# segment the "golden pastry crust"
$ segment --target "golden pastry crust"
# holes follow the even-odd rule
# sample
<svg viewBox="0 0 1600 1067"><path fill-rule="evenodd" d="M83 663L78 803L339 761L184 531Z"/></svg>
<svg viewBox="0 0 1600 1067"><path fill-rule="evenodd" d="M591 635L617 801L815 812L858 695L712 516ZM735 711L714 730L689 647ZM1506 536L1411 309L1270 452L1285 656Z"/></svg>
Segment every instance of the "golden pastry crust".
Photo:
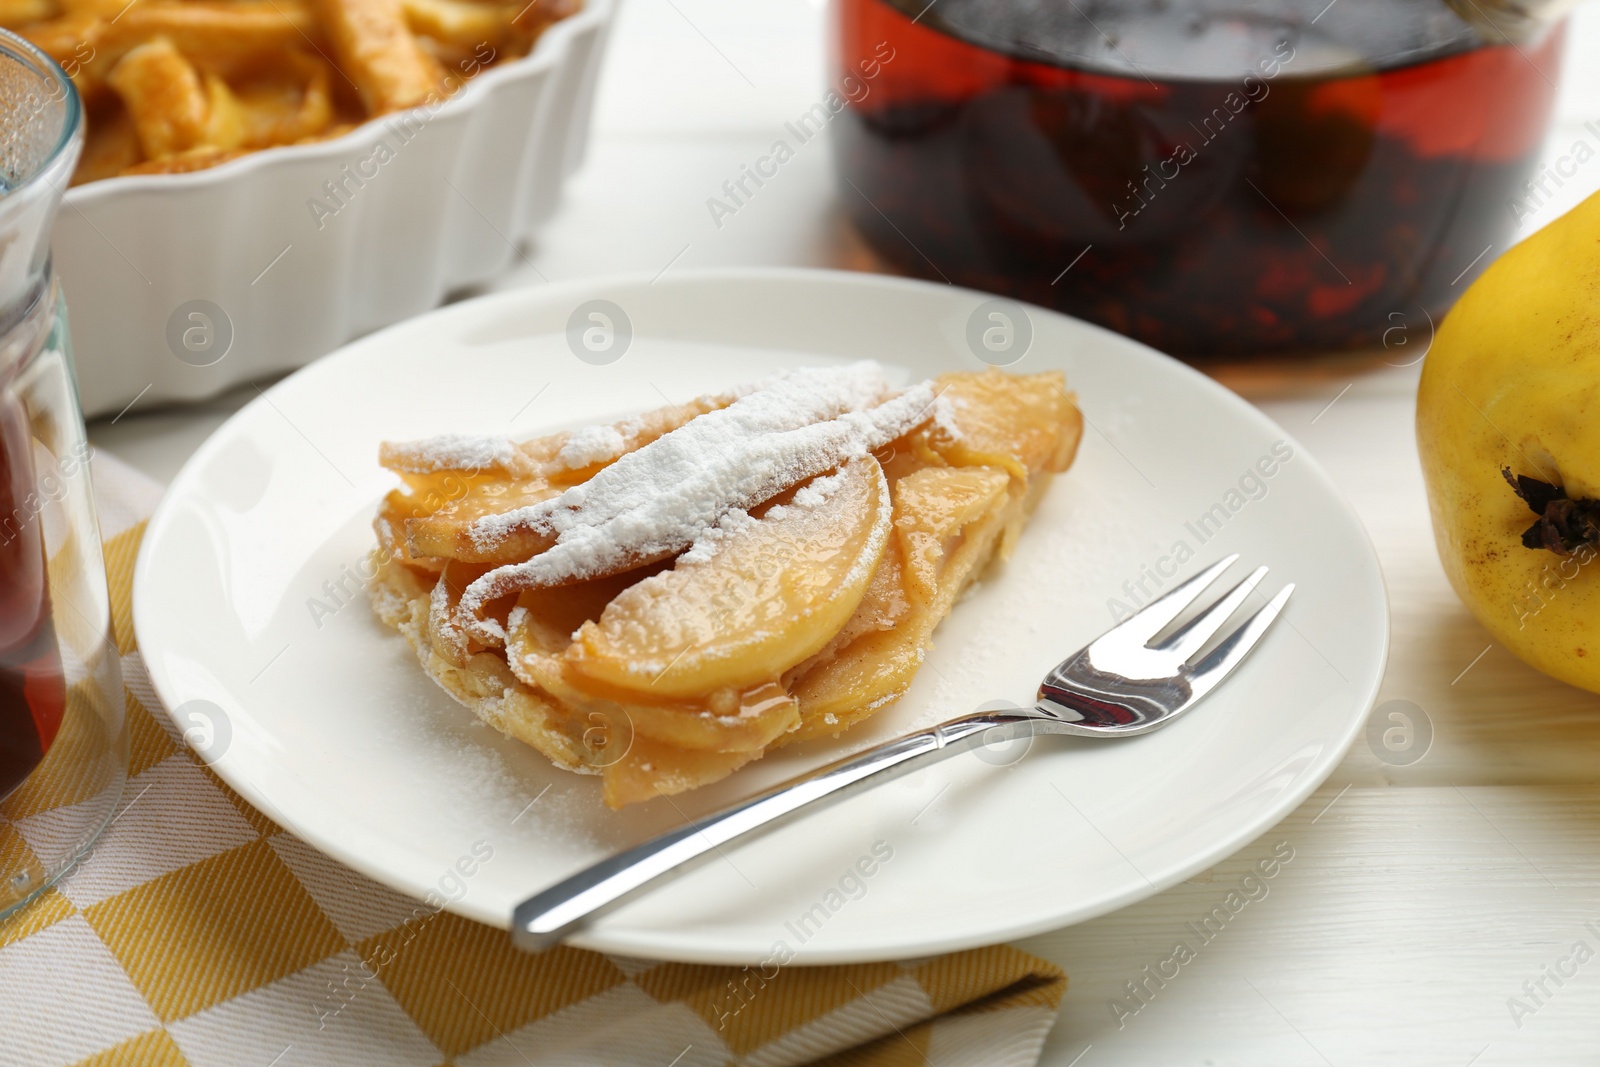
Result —
<svg viewBox="0 0 1600 1067"><path fill-rule="evenodd" d="M598 773L603 755L585 749L582 732L573 735L566 715L554 701L517 679L504 659L486 651L472 655L458 665L437 654L429 623L431 586L409 567L380 551L373 553L375 576L368 589L374 612L382 622L398 630L415 653L424 672L445 691L490 726L536 749L561 768L580 773Z"/></svg>

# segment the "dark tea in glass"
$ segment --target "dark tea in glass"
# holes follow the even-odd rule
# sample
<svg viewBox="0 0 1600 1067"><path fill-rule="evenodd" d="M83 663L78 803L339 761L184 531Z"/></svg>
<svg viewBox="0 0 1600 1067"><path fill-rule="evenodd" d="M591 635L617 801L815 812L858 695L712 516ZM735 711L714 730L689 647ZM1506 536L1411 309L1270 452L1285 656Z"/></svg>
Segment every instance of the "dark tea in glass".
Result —
<svg viewBox="0 0 1600 1067"><path fill-rule="evenodd" d="M0 398L0 801L10 794L42 760L59 730L66 703L66 684L52 619L40 511L42 507L34 477L31 436L21 406Z"/></svg>
<svg viewBox="0 0 1600 1067"><path fill-rule="evenodd" d="M65 304L49 258L51 225L82 145L82 115L76 92L63 71L30 43L0 30L0 918L21 907L80 861L114 815L127 776L128 752L121 664L90 478L91 455L75 390Z"/></svg>
<svg viewBox="0 0 1600 1067"><path fill-rule="evenodd" d="M1564 34L1559 26L1520 43L1487 44L1441 0L915 0L836 0L835 69L842 80L873 64L869 88L833 123L843 203L860 232L889 264L910 274L1015 296L1099 323L1169 352L1196 357L1340 349L1380 344L1396 327L1426 329L1509 242L1546 129Z"/></svg>

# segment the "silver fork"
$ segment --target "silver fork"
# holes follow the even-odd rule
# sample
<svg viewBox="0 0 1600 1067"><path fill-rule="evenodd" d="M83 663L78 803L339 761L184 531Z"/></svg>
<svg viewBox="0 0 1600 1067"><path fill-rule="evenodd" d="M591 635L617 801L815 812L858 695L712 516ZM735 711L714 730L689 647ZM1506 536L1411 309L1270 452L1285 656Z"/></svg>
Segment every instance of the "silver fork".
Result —
<svg viewBox="0 0 1600 1067"><path fill-rule="evenodd" d="M1128 737L1163 727L1204 698L1246 658L1278 616L1295 587L1289 583L1203 656L1198 655L1259 586L1269 568L1259 567L1205 610L1159 643L1152 643L1239 558L1235 553L1178 586L1061 663L1044 678L1035 707L979 712L893 740L826 766L603 860L522 902L513 913L513 939L519 947L533 951L558 943L582 924L620 905L653 884L717 853L723 845L764 830L800 811L823 807L968 749L1050 734L1095 738Z"/></svg>

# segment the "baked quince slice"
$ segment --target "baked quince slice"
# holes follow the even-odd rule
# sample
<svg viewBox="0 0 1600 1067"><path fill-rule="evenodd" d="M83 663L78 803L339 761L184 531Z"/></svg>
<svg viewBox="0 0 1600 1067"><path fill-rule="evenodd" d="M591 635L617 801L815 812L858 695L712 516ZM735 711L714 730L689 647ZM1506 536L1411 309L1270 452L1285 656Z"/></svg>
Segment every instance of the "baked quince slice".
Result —
<svg viewBox="0 0 1600 1067"><path fill-rule="evenodd" d="M800 702L801 725L778 740L783 744L833 734L866 717L906 691L921 664L935 627L949 612L956 599L993 556L1011 515L1024 497L1014 492L1008 472L994 467L928 467L901 478L895 487L894 536L879 574L898 580L874 582L874 599L863 602L854 620L889 619L889 625L862 625L844 630L859 635L803 666L789 680L790 690Z"/></svg>
<svg viewBox="0 0 1600 1067"><path fill-rule="evenodd" d="M450 560L445 562L429 595L428 606L428 629L434 654L454 666L463 666L470 657L491 647L464 630L459 623L456 609L463 589L485 571L485 565ZM512 604L508 598L495 606L494 612L503 621Z"/></svg>
<svg viewBox="0 0 1600 1067"><path fill-rule="evenodd" d="M757 752L799 721L796 701L773 681L741 691L721 689L694 700L677 700L606 687L578 677L562 655L572 643L572 634L586 622L598 619L611 599L649 574L646 570L548 589L523 591L509 617L506 656L512 670L521 681L557 699L586 729L597 724L619 736L641 736L682 748L707 751Z"/></svg>
<svg viewBox="0 0 1600 1067"><path fill-rule="evenodd" d="M993 368L985 373L950 373L937 379L936 419L919 433L929 448L952 466L999 466L1020 481L1035 473L1065 471L1073 461L1082 434L1083 416L1065 387L1065 378L1059 371L1015 377ZM924 442L912 441L913 452Z"/></svg>
<svg viewBox="0 0 1600 1067"><path fill-rule="evenodd" d="M983 522L998 514L1008 502L1009 480L1004 471L993 467L926 468L902 479L896 486L894 530L902 564L904 589L914 607L926 608L938 600L950 567L973 553L960 551L971 544L973 534L983 528Z"/></svg>
<svg viewBox="0 0 1600 1067"><path fill-rule="evenodd" d="M771 506L759 518L734 511L668 570L629 587L608 605L598 621L582 626L564 655L579 684L643 694L654 700L695 698L720 689L742 690L773 680L826 645L856 611L888 542L892 508L887 483L876 459L864 455L799 489L788 502Z"/></svg>
<svg viewBox="0 0 1600 1067"><path fill-rule="evenodd" d="M406 550L415 557L445 557L466 562L500 564L517 561L549 547L554 540L528 531L493 544L481 544L471 534L472 524L482 518L533 504L557 495L562 491L540 476L522 480L494 479L470 483L460 497L431 513L405 520Z"/></svg>
<svg viewBox="0 0 1600 1067"><path fill-rule="evenodd" d="M408 526L411 521L428 516L473 493L479 485L504 481L500 475L447 470L428 472L399 472L403 484L385 495L373 523L383 555L409 566L437 574L442 569L446 556L430 552L416 553L411 552Z"/></svg>
<svg viewBox="0 0 1600 1067"><path fill-rule="evenodd" d="M798 723L798 703L778 683L767 683L742 692L719 691L698 702L646 702L636 695L618 694L624 699L611 699L575 686L562 656L578 626L598 618L617 593L652 573L655 568L565 586L522 592L509 618L506 658L520 690L546 703L546 723L556 723L585 768L603 776L603 798L612 809L687 790L719 779L761 754L767 745ZM524 723L516 722L519 736L530 732Z"/></svg>
<svg viewBox="0 0 1600 1067"><path fill-rule="evenodd" d="M632 736L645 737L672 747L697 751L748 752L757 754L799 723L798 702L776 682L763 683L743 691L723 690L697 701L644 700L639 696L620 691L608 697L574 684L575 674L559 661L511 660L512 668L519 678L531 682L582 718L603 722Z"/></svg>

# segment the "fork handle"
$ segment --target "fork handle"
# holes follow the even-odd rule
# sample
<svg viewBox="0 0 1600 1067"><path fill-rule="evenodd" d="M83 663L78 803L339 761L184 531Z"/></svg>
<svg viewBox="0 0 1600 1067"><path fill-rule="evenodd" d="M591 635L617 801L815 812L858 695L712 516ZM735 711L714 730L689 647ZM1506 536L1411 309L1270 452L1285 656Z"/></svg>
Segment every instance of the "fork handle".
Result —
<svg viewBox="0 0 1600 1067"><path fill-rule="evenodd" d="M518 948L536 950L556 945L580 925L615 908L658 881L678 874L720 852L722 846L766 830L800 811L823 807L910 773L982 742L997 743L1031 735L1038 716L1019 709L977 713L893 740L825 766L624 851L575 874L525 900L514 909L512 933Z"/></svg>

